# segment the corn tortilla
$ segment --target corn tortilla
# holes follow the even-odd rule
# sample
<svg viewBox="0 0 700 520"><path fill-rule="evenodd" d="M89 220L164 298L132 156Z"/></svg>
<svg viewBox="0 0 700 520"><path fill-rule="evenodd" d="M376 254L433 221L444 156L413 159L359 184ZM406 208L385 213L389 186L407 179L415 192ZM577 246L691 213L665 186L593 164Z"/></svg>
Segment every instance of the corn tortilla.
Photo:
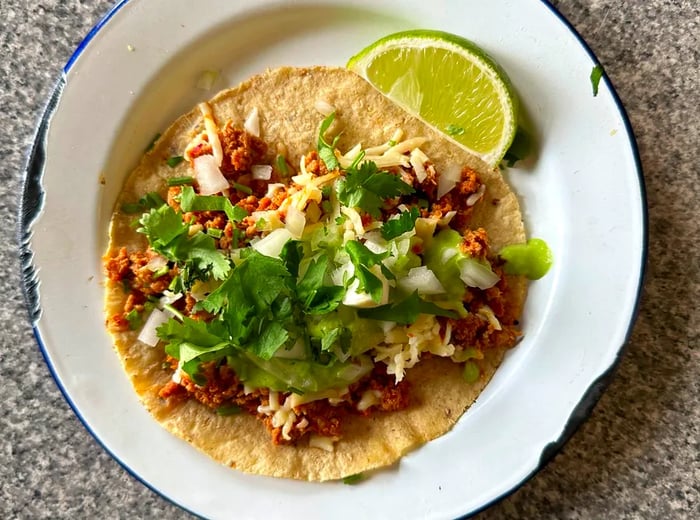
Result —
<svg viewBox="0 0 700 520"><path fill-rule="evenodd" d="M171 373L161 368L165 355L161 347L152 348L137 341L137 331L112 332L116 350L133 385L144 405L162 426L222 463L245 472L270 476L319 481L335 479L395 463L405 453L449 431L482 390L500 363L504 352L499 350L488 351L482 365L482 376L475 384L466 383L462 376L462 365L433 356L407 371L407 379L412 382L411 406L403 411L374 414L368 418L352 415L344 422L342 439L336 443L333 452L307 446L304 440L296 446L273 445L263 424L254 417L244 414L222 417L194 400L172 403L160 398L157 393L170 379ZM336 108L336 121L328 133L333 135L342 130L338 148L344 151L359 142L369 146L385 142L397 127L408 136L426 136L430 141L422 147L440 172L445 165L456 162L476 170L487 187L484 199L475 211L471 223L472 227L484 227L488 232L494 252L506 244L525 242L525 232L517 199L500 174L388 100L357 75L342 68L277 68L256 76L234 88L221 92L209 102L219 126L230 120L241 126L254 106L260 111L261 138L268 142L270 163L278 151L277 145L283 143L290 163L295 165L315 145L321 116L314 105L320 98ZM164 161L169 157L181 154L201 123L201 113L196 108L178 119L159 139L126 181L111 222L108 256L125 246L129 251L146 248L147 240L130 226L133 216L118 211L122 204L136 200L146 193L156 191L165 197L168 178L184 175L186 164L171 169ZM119 282L106 281L105 313L109 316L122 311L126 297ZM522 309L526 290L525 280L511 278L512 299L517 309Z"/></svg>

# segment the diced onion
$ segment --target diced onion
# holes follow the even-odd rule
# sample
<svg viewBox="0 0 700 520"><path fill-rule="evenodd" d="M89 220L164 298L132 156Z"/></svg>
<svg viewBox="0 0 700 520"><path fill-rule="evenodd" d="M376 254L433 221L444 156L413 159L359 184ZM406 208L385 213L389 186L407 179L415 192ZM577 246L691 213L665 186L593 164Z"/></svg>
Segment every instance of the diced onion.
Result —
<svg viewBox="0 0 700 520"><path fill-rule="evenodd" d="M460 277L465 284L471 287L477 287L484 290L494 286L500 279L498 275L491 270L491 267L473 258L466 258L461 260L459 265L460 271Z"/></svg>
<svg viewBox="0 0 700 520"><path fill-rule="evenodd" d="M199 193L202 195L211 195L225 191L230 187L228 180L222 174L218 166L215 158L211 155L202 155L194 159L194 167L195 177L199 186Z"/></svg>
<svg viewBox="0 0 700 520"><path fill-rule="evenodd" d="M417 180L421 183L427 178L427 173L424 166L425 162L423 159L424 155L417 147L411 152L409 161L415 172Z"/></svg>
<svg viewBox="0 0 700 520"><path fill-rule="evenodd" d="M484 194L486 190L486 186L487 185L483 184L478 188L477 192L474 193L467 198L466 203L467 206L472 206L478 202L482 197Z"/></svg>
<svg viewBox="0 0 700 520"><path fill-rule="evenodd" d="M259 112L257 107L254 107L249 114L246 119L244 123L244 127L245 131L257 137L261 136L260 135L260 125Z"/></svg>
<svg viewBox="0 0 700 520"><path fill-rule="evenodd" d="M457 164L453 163L446 167L440 174L438 180L437 198L439 199L455 187L456 183L461 179L461 167Z"/></svg>
<svg viewBox="0 0 700 520"><path fill-rule="evenodd" d="M457 212L454 210L452 210L447 212L444 216L437 221L438 226L444 226L442 227L449 225L450 221L453 219Z"/></svg>
<svg viewBox="0 0 700 520"><path fill-rule="evenodd" d="M150 259L148 263L144 266L148 269L152 271L157 271L162 268L166 267L168 262L166 258L160 255L156 255Z"/></svg>
<svg viewBox="0 0 700 520"><path fill-rule="evenodd" d="M165 312L157 308L154 308L142 328L138 336L138 340L154 348L158 343L159 339L156 330L159 326L168 321L169 317Z"/></svg>
<svg viewBox="0 0 700 520"><path fill-rule="evenodd" d="M170 305L184 296L181 292L175 293L166 289L163 293L163 296L159 300L159 306L161 307L165 305Z"/></svg>
<svg viewBox="0 0 700 520"><path fill-rule="evenodd" d="M291 232L286 228L279 228L274 230L262 239L256 242L251 244L251 247L263 255L271 257L279 257L280 254L285 244L290 240L294 238Z"/></svg>
<svg viewBox="0 0 700 520"><path fill-rule="evenodd" d="M251 170L252 178L258 180L270 180L273 169L272 166L268 165L252 165Z"/></svg>
<svg viewBox="0 0 700 520"><path fill-rule="evenodd" d="M304 340L300 337L291 348L287 349L283 347L278 349L275 353L273 357L287 359L297 359L297 360L306 358L306 350Z"/></svg>
<svg viewBox="0 0 700 520"><path fill-rule="evenodd" d="M399 286L408 292L412 292L416 291L420 294L425 295L433 295L446 293L444 287L434 273L426 265L410 269L406 277L399 280Z"/></svg>
<svg viewBox="0 0 700 520"><path fill-rule="evenodd" d="M288 206L285 222L286 229L290 232L293 237L298 239L302 236L306 222L306 218L304 213L294 206Z"/></svg>
<svg viewBox="0 0 700 520"><path fill-rule="evenodd" d="M323 99L318 99L314 104L315 109L323 115L326 116L330 115L331 113L335 111L335 107Z"/></svg>

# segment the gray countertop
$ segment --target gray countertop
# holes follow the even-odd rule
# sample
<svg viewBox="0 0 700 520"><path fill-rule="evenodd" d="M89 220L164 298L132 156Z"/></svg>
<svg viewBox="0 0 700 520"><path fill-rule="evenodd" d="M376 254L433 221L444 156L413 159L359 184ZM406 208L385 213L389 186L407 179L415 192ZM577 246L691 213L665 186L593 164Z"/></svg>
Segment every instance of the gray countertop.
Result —
<svg viewBox="0 0 700 520"><path fill-rule="evenodd" d="M700 198L698 155L700 147L700 3L696 0L651 0L639 3L620 0L562 0L553 2L591 46L613 82L627 110L638 142L648 193L650 245L647 277L639 314L625 354L614 379L589 418L548 465L513 494L480 514L478 518L700 518ZM158 496L130 475L102 449L81 424L62 397L43 360L31 331L20 286L17 240L17 219L25 160L45 101L73 49L111 6L113 1L54 0L1 0L0 5L0 49L4 57L0 64L0 210L7 224L0 226L0 262L5 266L0 285L6 303L0 307L0 517L9 518L191 518L187 514Z"/></svg>

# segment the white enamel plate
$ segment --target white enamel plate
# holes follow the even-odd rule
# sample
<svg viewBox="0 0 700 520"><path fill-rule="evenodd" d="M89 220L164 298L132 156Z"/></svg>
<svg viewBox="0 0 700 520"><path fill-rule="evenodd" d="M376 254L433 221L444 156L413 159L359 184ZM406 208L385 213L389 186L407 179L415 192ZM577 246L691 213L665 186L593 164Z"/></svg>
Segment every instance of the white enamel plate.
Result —
<svg viewBox="0 0 700 520"><path fill-rule="evenodd" d="M38 341L60 389L90 432L127 470L165 497L188 510L209 518L317 518L332 510L334 518L451 518L472 514L512 491L542 466L568 438L597 401L619 357L634 318L646 255L646 219L643 183L634 140L624 110L605 76L595 97L588 77L597 61L583 41L550 5L540 0L396 1L349 0L301 2L207 0L194 5L190 0L133 0L120 2L88 36L66 66L38 130L27 171L22 212L22 254L27 298ZM282 65L344 65L349 57L383 35L411 28L439 29L464 36L486 49L509 73L539 134L539 157L532 167L508 169L506 175L520 196L529 235L544 238L553 250L555 263L547 277L532 284L524 319L525 338L509 355L484 392L451 432L404 457L399 464L355 486L309 483L250 476L222 466L162 429L143 409L123 372L103 326L101 256L107 244L108 221L119 189L152 137L199 101L264 69ZM209 93L195 87L203 70L220 70L220 76Z"/></svg>

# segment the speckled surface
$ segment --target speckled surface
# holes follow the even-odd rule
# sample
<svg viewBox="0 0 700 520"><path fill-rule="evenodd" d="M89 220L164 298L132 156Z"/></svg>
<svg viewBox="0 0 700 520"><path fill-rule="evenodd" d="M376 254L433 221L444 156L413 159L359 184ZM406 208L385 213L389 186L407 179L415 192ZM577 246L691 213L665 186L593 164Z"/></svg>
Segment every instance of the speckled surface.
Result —
<svg viewBox="0 0 700 520"><path fill-rule="evenodd" d="M700 176L697 157L700 144L700 3L695 0L649 0L641 3L618 0L565 0L553 2L590 44L613 82L629 114L637 138L648 191L650 244L648 270L639 316L615 378L589 418L552 462L513 494L480 514L479 519L518 518L584 519L653 518L700 518L700 221ZM63 66L80 40L113 4L109 1L59 0L33 2L1 0L0 13L0 128L4 137L0 141L0 211L6 222L0 229L0 263L4 266L0 289L6 300L0 308L0 517L9 518L191 518L186 513L156 495L131 476L100 448L69 408L52 379L32 335L20 287L16 232L23 168L40 112Z"/></svg>

